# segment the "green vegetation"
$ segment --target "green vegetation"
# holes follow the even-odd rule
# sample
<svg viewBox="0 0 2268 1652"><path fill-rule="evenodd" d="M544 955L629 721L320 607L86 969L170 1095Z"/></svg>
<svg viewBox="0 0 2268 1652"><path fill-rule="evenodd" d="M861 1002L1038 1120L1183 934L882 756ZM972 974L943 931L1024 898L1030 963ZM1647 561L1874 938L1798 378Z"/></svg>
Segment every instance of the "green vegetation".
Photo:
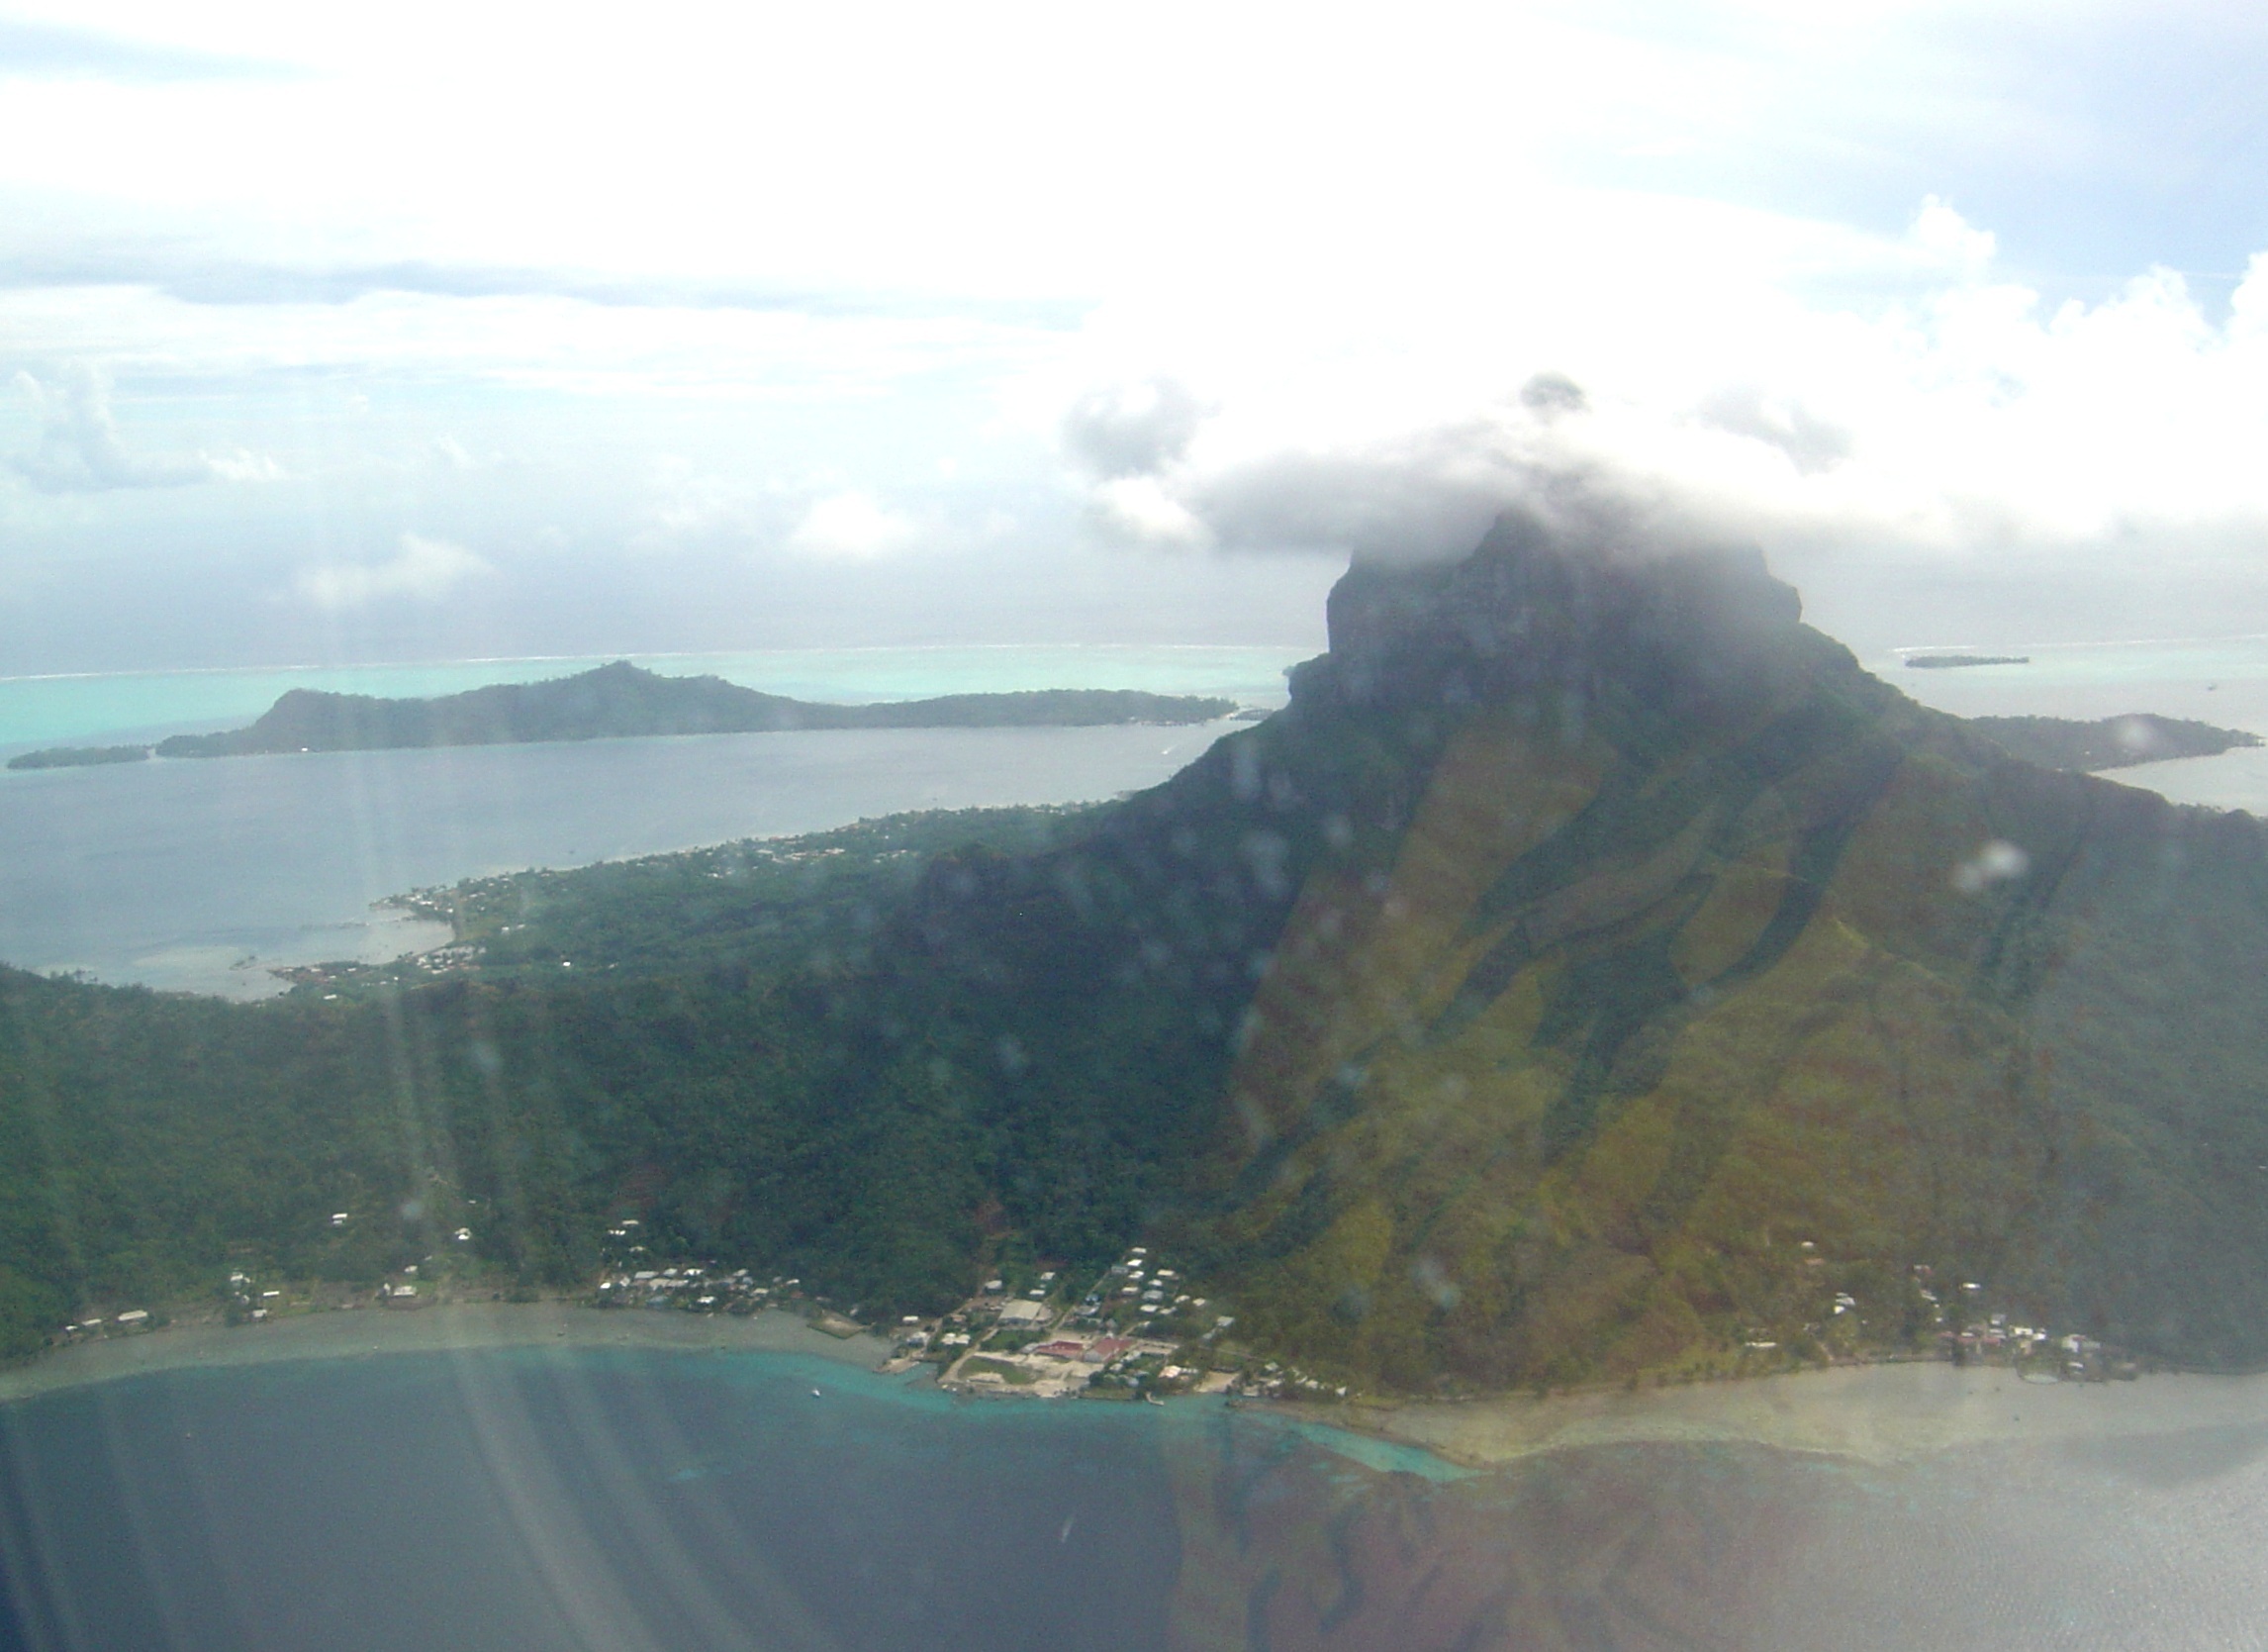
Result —
<svg viewBox="0 0 2268 1652"><path fill-rule="evenodd" d="M1350 574L1332 598L1333 653L1297 671L1291 709L1228 736L1167 785L1103 809L896 819L807 839L475 883L416 898L460 925L445 981L356 976L347 990L244 1008L0 973L0 1319L22 1349L85 1303L207 1292L230 1257L302 1278L374 1275L463 1224L481 1263L526 1283L586 1280L608 1226L635 1216L648 1251L797 1276L814 1296L884 1313L942 1311L990 1275L1090 1279L1143 1238L1307 1395L1351 1387L1460 1391L1723 1375L1826 1359L1985 1348L1992 1314L2201 1367L2268 1361L2268 828L2080 775L2044 771L1864 675L1752 560L1568 558L1509 522L1465 565Z"/></svg>
<svg viewBox="0 0 2268 1652"><path fill-rule="evenodd" d="M483 978L548 978L561 967L671 972L724 963L772 976L801 970L836 977L871 966L876 940L936 853L980 842L1005 854L1043 853L1090 825L1092 806L950 810L895 816L799 838L745 840L720 846L561 871L532 871L480 879L402 897L399 906L453 924L456 943L448 959ZM369 969L342 977L351 984L393 979L403 971Z"/></svg>
<svg viewBox="0 0 2268 1652"><path fill-rule="evenodd" d="M980 1356L972 1356L961 1365L961 1374L964 1380L982 1375L994 1376L1009 1386L1030 1386L1036 1379L1032 1372L1009 1361L991 1359Z"/></svg>
<svg viewBox="0 0 2268 1652"><path fill-rule="evenodd" d="M1236 708L1231 701L1131 691L1064 690L949 696L911 702L842 705L803 702L734 685L714 676L667 678L620 661L570 677L535 683L496 685L432 699L390 699L308 690L290 690L252 726L215 734L171 736L155 745L160 758L539 742L613 737L853 729L1054 727L1139 723L1193 724L1224 717Z"/></svg>
<svg viewBox="0 0 2268 1652"><path fill-rule="evenodd" d="M2166 759L2215 755L2231 748L2260 746L2262 737L2251 732L2218 728L2198 721L2134 714L2090 722L2040 717L1982 717L1969 720L1970 726L2015 756L2039 766L2072 771L2099 771Z"/></svg>
<svg viewBox="0 0 2268 1652"><path fill-rule="evenodd" d="M879 1312L936 1311L967 1294L977 1256L1006 1231L1053 1231L1000 1205L1043 1187L1074 1203L1076 1227L1131 1228L1159 1187L1140 1157L1158 1074L1177 1070L1173 1043L1115 1075L1078 1128L1020 1114L1024 1092L994 1085L1013 1055L1003 1036L919 1040L910 1018L935 1013L928 985L877 961L873 902L912 881L940 843L961 844L945 866L1028 864L970 840L988 835L1027 850L1093 821L1076 810L1030 810L899 819L799 841L472 886L473 933L540 890L533 929L613 948L632 966L595 979L507 960L488 975L412 987L372 981L331 1003L311 992L252 1007L0 972L0 1348L32 1349L84 1303L204 1296L235 1265L291 1277L373 1281L470 1227L476 1257L513 1279L561 1286L582 1282L599 1262L606 1225L635 1214L656 1257L724 1256L804 1277L817 1292ZM740 912L715 907L712 931L688 931L676 968L661 969L662 891L715 890L724 859L747 871Z"/></svg>
<svg viewBox="0 0 2268 1652"><path fill-rule="evenodd" d="M62 747L47 748L19 754L8 761L6 767L12 770L33 770L61 767L100 766L143 761L150 757L152 748L146 745L118 745L98 747Z"/></svg>
<svg viewBox="0 0 2268 1652"><path fill-rule="evenodd" d="M643 1213L656 1252L826 1261L837 1290L870 1301L943 1302L962 1289L983 1151L944 1077L824 1038L829 1004L731 975L596 990L443 986L352 1004L283 1003L249 1009L10 974L0 978L0 1130L6 1133L7 1346L21 1350L88 1302L202 1294L229 1260L291 1276L367 1281L436 1249L463 1224L482 1259L526 1282L575 1283L595 1268L604 1223L627 1212Z"/></svg>

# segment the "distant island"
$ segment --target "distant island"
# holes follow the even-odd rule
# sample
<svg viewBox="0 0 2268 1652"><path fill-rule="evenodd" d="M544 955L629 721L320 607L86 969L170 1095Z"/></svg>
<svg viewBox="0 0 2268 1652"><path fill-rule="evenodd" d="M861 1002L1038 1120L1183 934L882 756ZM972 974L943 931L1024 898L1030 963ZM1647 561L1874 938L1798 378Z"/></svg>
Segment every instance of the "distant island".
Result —
<svg viewBox="0 0 2268 1652"><path fill-rule="evenodd" d="M712 676L672 679L620 662L558 680L485 688L435 699L391 699L297 690L286 693L255 725L222 733L174 736L155 744L48 748L20 754L5 764L12 771L106 765L149 759L536 742L644 735L887 728L979 728L1194 724L1227 717L1251 723L1272 715L1224 699L1161 695L1139 691L1068 690L957 695L909 702L852 705L805 702L739 687ZM2035 717L1977 717L1966 721L2005 750L2043 767L2083 773L2263 744L2260 735L2187 720L2134 714L2093 721Z"/></svg>
<svg viewBox="0 0 2268 1652"><path fill-rule="evenodd" d="M1238 709L1232 700L1121 690L1071 689L954 695L907 702L850 705L805 702L749 689L711 675L672 678L617 661L569 677L532 683L495 685L443 697L393 699L299 689L286 692L254 725L231 731L173 736L149 746L46 749L11 758L8 768L31 769L166 758L549 742L614 737L801 730L934 728L1085 727L1139 724L1185 726L1221 719Z"/></svg>
<svg viewBox="0 0 2268 1652"><path fill-rule="evenodd" d="M2091 772L2168 759L2216 755L2235 747L2258 747L2264 743L2259 734L2215 727L2198 721L2137 714L2087 722L2043 717L1980 717L1969 719L1970 726L2016 756L2047 768Z"/></svg>
<svg viewBox="0 0 2268 1652"><path fill-rule="evenodd" d="M106 765L143 761L151 755L151 747L144 744L90 747L57 747L27 752L9 760L7 768L22 770Z"/></svg>
<svg viewBox="0 0 2268 1652"><path fill-rule="evenodd" d="M1089 809L901 819L593 868L470 880L411 898L452 941L370 977L327 970L256 1006L0 970L0 1357L142 1333L175 1309L258 1322L350 1300L400 1311L446 1296L579 1294L644 1312L747 1317L791 1292L839 1320L877 1325L968 1387L1132 1401L1212 1387L1284 1403L1643 1388L1893 1358L1984 1366L2037 1381L2104 1382L2157 1368L2268 1370L2268 1112L2259 1103L2268 1057L2268 823L2023 760L1984 728L1913 702L1817 631L1756 551L1624 551L1509 510L1464 562L1354 563L1329 598L1330 650L1291 672L1287 708L1225 735L1163 785ZM660 731L664 695L806 728L863 716L609 668L571 723L554 684L420 704L287 699L339 709L234 748ZM2051 762L2107 762L2178 724L2069 736Z"/></svg>
<svg viewBox="0 0 2268 1652"><path fill-rule="evenodd" d="M1906 667L1916 669L1946 669L1981 666L2031 663L2029 656L2012 656L1953 653L1949 654L1925 654L1910 656L1905 661Z"/></svg>
<svg viewBox="0 0 2268 1652"><path fill-rule="evenodd" d="M1141 1401L1197 1388L1301 1403L1655 1387L1880 1359L1934 1359L2044 1381L2108 1382L2156 1367L2268 1369L2268 1116L2258 1092L2268 1061L2268 823L2027 762L1981 727L1905 698L1816 630L1756 551L1622 552L1510 510L1462 563L1354 563L1329 598L1330 650L1292 672L1286 709L1224 736L1158 787L1098 807L894 820L579 870L479 878L411 898L452 940L373 978L327 970L256 1006L0 971L0 1357L142 1334L174 1309L261 1324L295 1311L570 1292L641 1312L748 1318L793 1291L840 1323L875 1324L969 1388ZM570 684L401 707L310 697L369 721L274 728L267 744L658 731L660 694L841 728L851 712L614 670L575 723L525 706ZM2121 720L2067 739L2054 762L2114 761L2181 724Z"/></svg>

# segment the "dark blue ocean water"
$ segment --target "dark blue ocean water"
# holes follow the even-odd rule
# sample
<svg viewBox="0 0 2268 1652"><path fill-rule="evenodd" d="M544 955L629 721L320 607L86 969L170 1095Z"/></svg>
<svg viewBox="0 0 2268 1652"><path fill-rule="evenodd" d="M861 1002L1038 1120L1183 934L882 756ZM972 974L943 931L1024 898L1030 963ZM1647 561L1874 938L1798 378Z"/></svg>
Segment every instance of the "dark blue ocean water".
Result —
<svg viewBox="0 0 2268 1652"><path fill-rule="evenodd" d="M517 1354L393 1357L130 1380L24 1405L1 1414L9 1583L28 1645L105 1648L930 1647L976 1633L994 1646L1040 1645L1070 1635L1097 1648L1158 1646L1177 1572L1173 1494L1141 1416L1013 1416L972 1409L957 1418L834 1364L783 1356L711 1358L604 1353L561 1358Z"/></svg>
<svg viewBox="0 0 2268 1652"><path fill-rule="evenodd" d="M1223 1407L959 1402L897 1380L789 1355L538 1351L389 1356L136 1378L0 1408L0 1634L33 1649L323 1649L332 1651L771 1648L868 1652L1049 1648L1706 1648L2237 1647L2268 1645L2268 1568L2259 1564L2268 1431L2223 1429L2082 1447L1994 1448L1890 1470L1740 1447L1619 1446L1561 1452L1485 1475Z"/></svg>

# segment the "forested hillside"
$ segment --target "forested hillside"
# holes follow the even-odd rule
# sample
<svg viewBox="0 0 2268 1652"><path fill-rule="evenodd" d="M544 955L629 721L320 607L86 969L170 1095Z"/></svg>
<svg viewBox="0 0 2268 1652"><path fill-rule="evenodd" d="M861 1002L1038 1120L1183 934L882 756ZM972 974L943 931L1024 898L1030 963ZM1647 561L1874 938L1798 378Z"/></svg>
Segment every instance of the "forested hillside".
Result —
<svg viewBox="0 0 2268 1652"><path fill-rule="evenodd" d="M458 974L548 981L560 967L681 973L726 964L770 977L802 969L833 974L869 968L897 914L935 854L980 843L1004 854L1030 855L1073 841L1090 829L1097 805L937 811L896 816L800 837L749 840L565 870L531 870L471 880L399 898L398 905L452 924L457 942L434 962ZM414 967L348 970L331 983L350 987L422 976Z"/></svg>
<svg viewBox="0 0 2268 1652"><path fill-rule="evenodd" d="M1291 710L1101 827L1116 865L1181 864L1155 886L1185 891L1184 920L1137 900L1097 899L1094 847L929 883L901 993L929 1007L925 1037L1015 1039L1020 1118L1076 1118L1111 1048L1143 1047L1135 1004L1159 1026L1201 1025L1181 1079L1159 1083L1154 1150L1173 1191L1151 1219L1270 1344L1387 1386L1572 1381L1673 1367L1738 1368L1742 1349L1923 1347L1969 1311L2074 1327L2185 1364L2249 1364L2267 1355L2268 980L2268 848L2259 823L2031 765L1861 672L1750 554L1619 559L1511 521L1456 567L1353 571L1331 599L1332 652L1296 673ZM1038 1188L1007 1193L1036 1221Z"/></svg>
<svg viewBox="0 0 2268 1652"><path fill-rule="evenodd" d="M2217 755L2229 749L2260 746L2261 737L2248 731L2224 729L2193 720L2174 719L2145 714L2087 721L2040 717L1979 717L1968 720L1970 726L2016 756L2044 767L2091 772L2178 758Z"/></svg>
<svg viewBox="0 0 2268 1652"><path fill-rule="evenodd" d="M871 829L836 856L789 846L470 886L445 898L474 947L461 978L244 1008L0 976L0 1129L8 1149L0 1307L20 1347L84 1297L193 1288L247 1243L298 1271L372 1271L462 1223L494 1262L533 1281L578 1278L606 1221L637 1213L666 1244L794 1272L842 1299L885 1311L936 1307L968 1287L988 1244L1092 1261L1146 1232L1186 1258L1262 1344L1372 1386L1554 1383L1933 1344L1940 1321L1989 1308L2200 1367L2260 1363L2268 1343L2268 842L2258 822L2033 765L1862 673L1750 554L1622 555L1510 518L1463 564L1352 571L1331 599L1332 651L1296 672L1288 711L1225 738L1169 784L1091 814Z"/></svg>
<svg viewBox="0 0 2268 1652"><path fill-rule="evenodd" d="M985 1145L951 1087L872 1038L848 986L889 913L940 847L987 839L1029 852L1069 827L1081 812L1033 808L899 818L816 835L557 874L477 881L451 894L472 938L498 955L476 978L404 989L394 971L358 971L335 1002L309 990L257 1007L0 972L0 1350L33 1349L82 1304L204 1296L238 1261L300 1277L367 1281L429 1254L461 1225L473 1230L476 1252L526 1284L566 1285L588 1274L608 1220L638 1214L663 1249L750 1256L827 1276L841 1291L896 1302L929 1302L963 1287L984 1181ZM558 969L565 948L593 970L579 981Z"/></svg>

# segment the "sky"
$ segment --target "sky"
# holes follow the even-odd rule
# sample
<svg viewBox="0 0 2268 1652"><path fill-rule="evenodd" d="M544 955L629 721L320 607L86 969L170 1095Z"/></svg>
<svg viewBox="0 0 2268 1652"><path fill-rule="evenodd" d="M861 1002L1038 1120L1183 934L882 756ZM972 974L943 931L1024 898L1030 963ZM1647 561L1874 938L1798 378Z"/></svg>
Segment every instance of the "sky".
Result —
<svg viewBox="0 0 2268 1652"><path fill-rule="evenodd" d="M0 673L917 642L1321 642L1321 597L1348 559L1459 555L1506 503L1610 511L1634 542L1758 542L1819 624L1859 648L2268 632L2268 12L2242 5L1617 3L1431 7L675 6L650 16L461 4L376 7L77 0L0 9Z"/></svg>

